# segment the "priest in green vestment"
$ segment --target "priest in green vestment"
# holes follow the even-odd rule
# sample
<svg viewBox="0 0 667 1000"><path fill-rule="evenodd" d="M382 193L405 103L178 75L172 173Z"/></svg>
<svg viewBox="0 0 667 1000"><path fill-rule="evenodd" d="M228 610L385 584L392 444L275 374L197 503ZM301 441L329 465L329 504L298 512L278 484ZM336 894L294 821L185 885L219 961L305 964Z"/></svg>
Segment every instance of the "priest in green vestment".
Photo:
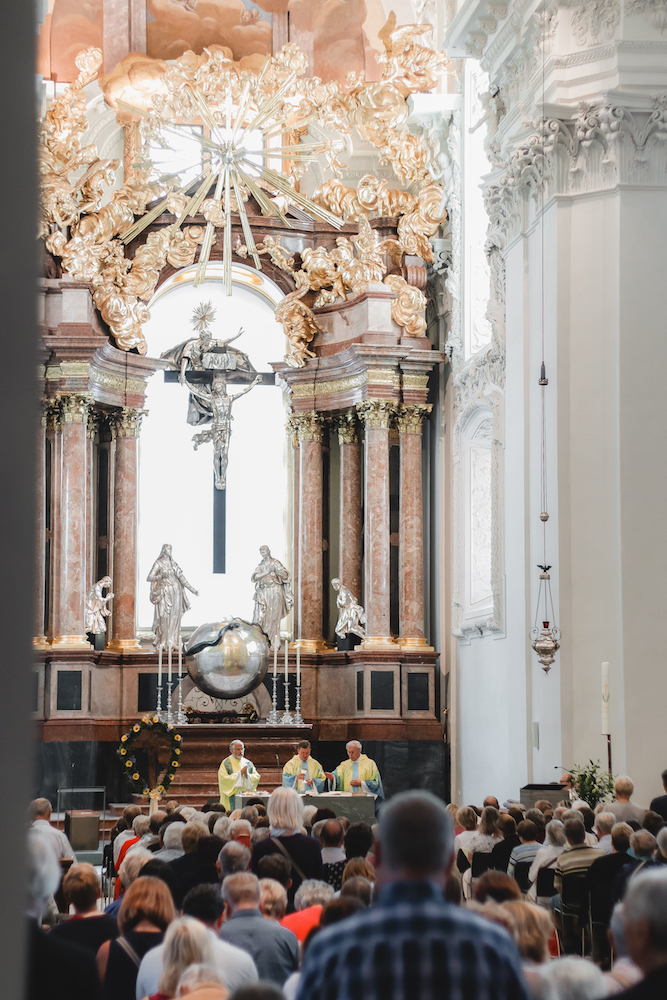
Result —
<svg viewBox="0 0 667 1000"><path fill-rule="evenodd" d="M282 774L282 786L293 788L299 793L312 793L321 794L325 789L325 775L321 764L311 756L311 745L309 741L303 739L298 746L297 753L285 764Z"/></svg>
<svg viewBox="0 0 667 1000"><path fill-rule="evenodd" d="M232 809L231 797L244 791L253 792L257 789L261 776L256 770L252 762L244 756L245 747L242 741L236 740L230 744L230 755L223 760L220 766L218 775L219 779L220 801L227 811Z"/></svg>
<svg viewBox="0 0 667 1000"><path fill-rule="evenodd" d="M325 772L325 777L335 782L335 790L354 794L362 792L374 794L376 798L376 808L384 799L382 780L376 763L362 752L362 744L358 741L354 740L345 744L349 759L340 763L333 773Z"/></svg>

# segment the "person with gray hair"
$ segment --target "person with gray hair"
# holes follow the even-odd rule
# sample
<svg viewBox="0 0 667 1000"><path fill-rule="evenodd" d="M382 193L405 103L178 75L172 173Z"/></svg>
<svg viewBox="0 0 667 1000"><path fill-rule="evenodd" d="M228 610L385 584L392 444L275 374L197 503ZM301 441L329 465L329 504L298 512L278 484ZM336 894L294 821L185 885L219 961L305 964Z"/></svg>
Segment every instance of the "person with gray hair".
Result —
<svg viewBox="0 0 667 1000"><path fill-rule="evenodd" d="M664 826L658 833L656 837L657 850L655 856L656 861L663 864L667 864L667 826Z"/></svg>
<svg viewBox="0 0 667 1000"><path fill-rule="evenodd" d="M630 880L623 903L625 941L630 958L644 973L644 979L624 994L630 1000L656 1000L667 996L667 871L658 868L645 871Z"/></svg>
<svg viewBox="0 0 667 1000"><path fill-rule="evenodd" d="M178 858L182 857L185 853L182 846L182 837L185 824L178 822L174 822L168 824L164 829L162 836L163 847L153 853L153 857L166 862L170 862Z"/></svg>
<svg viewBox="0 0 667 1000"><path fill-rule="evenodd" d="M528 994L516 945L502 928L446 901L443 892L447 877L453 866L454 832L451 817L444 803L428 792L412 791L397 795L382 808L374 850L379 889L372 907L341 922L321 929L311 942L304 957L298 1000L350 1000L359 996L367 1000L429 1000L437 995L464 996L471 1000L527 1000Z"/></svg>
<svg viewBox="0 0 667 1000"><path fill-rule="evenodd" d="M225 877L222 886L222 894L225 906L225 921L219 932L220 939L241 948L250 954L255 963L260 979L265 979L282 987L289 975L297 969L299 960L299 949L297 940L294 934L274 921L263 917L261 910L261 890L259 881L254 874L240 873Z"/></svg>
<svg viewBox="0 0 667 1000"><path fill-rule="evenodd" d="M253 845L252 860L252 870L255 875L259 875L259 864L263 858L275 853L282 855L290 863L292 871L291 875L292 883L288 890L288 913L294 912L294 898L296 891L304 879L322 879L323 871L320 845L316 839L300 832L303 825L303 800L294 790L286 787L277 787L271 794L268 804L268 816L270 823L270 836Z"/></svg>
<svg viewBox="0 0 667 1000"><path fill-rule="evenodd" d="M230 840L229 830L232 820L227 816L223 815L215 821L212 833L217 836L225 842Z"/></svg>
<svg viewBox="0 0 667 1000"><path fill-rule="evenodd" d="M632 833L629 839L629 863L617 874L612 887L612 894L614 902L621 901L624 897L629 881L641 872L660 864L654 860L654 855L657 845L657 840L652 834L645 830L639 830Z"/></svg>
<svg viewBox="0 0 667 1000"><path fill-rule="evenodd" d="M545 844L538 851L530 867L528 877L531 885L527 895L528 901L535 902L537 898L537 879L539 871L544 868L555 868L556 861L566 848L566 840L563 823L557 820L551 820L547 825L545 831Z"/></svg>
<svg viewBox="0 0 667 1000"><path fill-rule="evenodd" d="M77 860L71 845L66 835L51 824L50 820L52 809L50 801L44 797L33 800L29 808L29 816L32 822L32 828L41 834L44 839L49 843L57 859L64 858L71 858L76 865Z"/></svg>
<svg viewBox="0 0 667 1000"><path fill-rule="evenodd" d="M644 819L645 809L630 801L634 790L634 784L628 776L620 776L615 780L614 787L616 799L606 805L605 811L613 814L618 822L636 821L641 825Z"/></svg>
<svg viewBox="0 0 667 1000"><path fill-rule="evenodd" d="M357 740L351 740L346 745L348 760L341 762L334 772L324 772L326 778L334 783L334 790L349 793L357 793L362 792L375 795L376 815L384 799L384 794L381 776L376 763L362 752L362 744Z"/></svg>
<svg viewBox="0 0 667 1000"><path fill-rule="evenodd" d="M219 853L217 862L217 866L221 880L224 880L227 876L247 871L251 856L251 852L247 847L240 843L232 840L225 844Z"/></svg>
<svg viewBox="0 0 667 1000"><path fill-rule="evenodd" d="M228 994L222 977L210 965L196 963L189 966L181 975L178 982L175 997L191 996L196 1000L200 993L204 998L204 987L206 1000L227 1000Z"/></svg>
<svg viewBox="0 0 667 1000"><path fill-rule="evenodd" d="M623 903L617 903L613 910L607 932L608 941L611 949L613 962L611 971L606 973L605 977L610 995L615 995L628 989L640 981L643 977L643 972L628 956L623 925Z"/></svg>
<svg viewBox="0 0 667 1000"><path fill-rule="evenodd" d="M608 987L601 970L589 960L578 956L567 956L555 959L538 967L531 982L535 997L539 1000L600 1000L608 995Z"/></svg>
<svg viewBox="0 0 667 1000"><path fill-rule="evenodd" d="M598 838L598 848L604 851L605 855L610 855L613 851L611 833L613 827L617 821L613 813L606 812L602 812L597 814L595 821L594 828Z"/></svg>
<svg viewBox="0 0 667 1000"><path fill-rule="evenodd" d="M302 882L295 896L295 912L285 917L281 921L282 926L294 932L299 941L302 945L311 930L319 925L323 907L334 898L334 891L331 885L323 881L311 879Z"/></svg>

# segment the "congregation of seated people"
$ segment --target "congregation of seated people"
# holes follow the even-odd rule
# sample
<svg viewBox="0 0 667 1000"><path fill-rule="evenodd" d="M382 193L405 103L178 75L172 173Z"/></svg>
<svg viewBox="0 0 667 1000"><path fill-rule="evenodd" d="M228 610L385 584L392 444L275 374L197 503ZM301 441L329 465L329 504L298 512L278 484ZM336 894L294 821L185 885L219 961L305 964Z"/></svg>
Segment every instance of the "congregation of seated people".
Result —
<svg viewBox="0 0 667 1000"><path fill-rule="evenodd" d="M413 1000L462 997L472 1000L587 1000L614 995L634 1000L667 999L667 794L656 795L647 810L633 801L633 783L626 777L616 779L614 800L591 807L577 798L567 774L549 797L530 806L489 796L479 805L448 805L426 792L405 792L386 800L374 827L308 805L288 787L230 813L214 802L199 810L172 800L148 817L139 806L127 806L114 827L101 870L77 860L66 836L51 819L51 804L44 798L32 803L28 836L28 1000L62 996L72 1000L291 1000Z"/></svg>

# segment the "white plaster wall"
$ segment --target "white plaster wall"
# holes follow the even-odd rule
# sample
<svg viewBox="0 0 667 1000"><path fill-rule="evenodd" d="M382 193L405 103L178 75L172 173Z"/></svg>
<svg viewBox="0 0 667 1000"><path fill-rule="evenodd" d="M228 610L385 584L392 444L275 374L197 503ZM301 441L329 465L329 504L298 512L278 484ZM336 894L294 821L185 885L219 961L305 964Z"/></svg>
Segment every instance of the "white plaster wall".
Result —
<svg viewBox="0 0 667 1000"><path fill-rule="evenodd" d="M527 630L525 580L526 547L525 526L525 362L526 318L524 286L524 245L520 240L510 249L506 264L507 307L504 478L504 530L506 631L503 637L486 636L458 643L458 689L457 706L459 766L460 780L457 802L480 803L487 794L495 795L501 800L518 797L519 789L529 778L527 752L526 643Z"/></svg>

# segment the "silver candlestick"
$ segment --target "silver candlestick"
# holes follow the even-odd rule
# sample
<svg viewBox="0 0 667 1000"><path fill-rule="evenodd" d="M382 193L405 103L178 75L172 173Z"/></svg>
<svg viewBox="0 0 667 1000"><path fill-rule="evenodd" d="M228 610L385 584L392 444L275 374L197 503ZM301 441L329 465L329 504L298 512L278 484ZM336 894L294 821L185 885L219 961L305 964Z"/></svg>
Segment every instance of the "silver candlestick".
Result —
<svg viewBox="0 0 667 1000"><path fill-rule="evenodd" d="M296 701L295 712L293 721L295 725L301 725L304 723L304 719L302 718L300 709L301 691L301 686L299 683L296 687Z"/></svg>
<svg viewBox="0 0 667 1000"><path fill-rule="evenodd" d="M161 722L163 721L162 700L162 693L163 687L161 683L157 687L157 696L156 713Z"/></svg>
<svg viewBox="0 0 667 1000"><path fill-rule="evenodd" d="M187 724L188 720L187 714L183 711L182 690L182 675L179 673L178 684L178 705L175 717L175 721L177 725L182 725Z"/></svg>
<svg viewBox="0 0 667 1000"><path fill-rule="evenodd" d="M280 720L280 725L289 725L293 724L293 718L289 710L289 683L286 679L284 683L285 695L285 700L284 704L285 706L283 714Z"/></svg>
<svg viewBox="0 0 667 1000"><path fill-rule="evenodd" d="M277 709L277 676L274 674L272 678L272 708L267 718L267 725L278 725L280 722L280 718Z"/></svg>

